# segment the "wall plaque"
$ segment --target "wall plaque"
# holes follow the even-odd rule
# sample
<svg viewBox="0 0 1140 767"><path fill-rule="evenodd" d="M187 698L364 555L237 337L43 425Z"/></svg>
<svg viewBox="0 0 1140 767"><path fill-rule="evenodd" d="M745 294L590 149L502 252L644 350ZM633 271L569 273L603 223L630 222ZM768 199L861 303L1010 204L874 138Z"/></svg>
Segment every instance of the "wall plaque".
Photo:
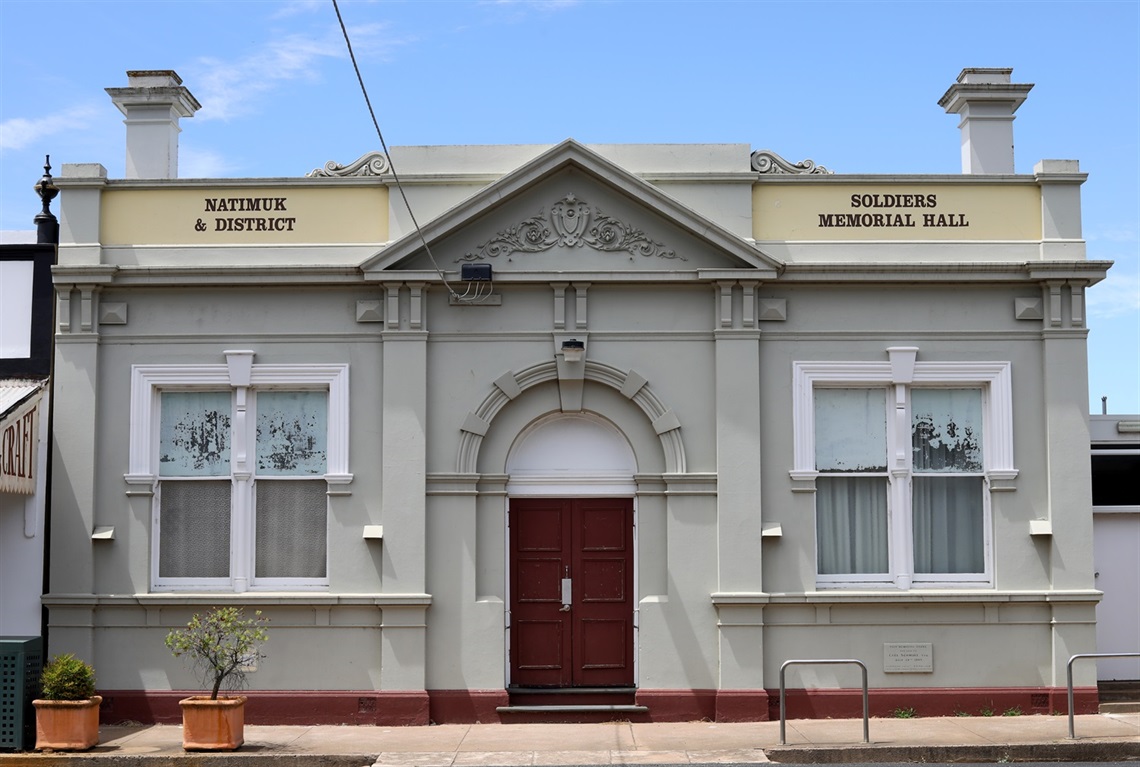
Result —
<svg viewBox="0 0 1140 767"><path fill-rule="evenodd" d="M933 673L933 654L932 643L884 643L884 673Z"/></svg>

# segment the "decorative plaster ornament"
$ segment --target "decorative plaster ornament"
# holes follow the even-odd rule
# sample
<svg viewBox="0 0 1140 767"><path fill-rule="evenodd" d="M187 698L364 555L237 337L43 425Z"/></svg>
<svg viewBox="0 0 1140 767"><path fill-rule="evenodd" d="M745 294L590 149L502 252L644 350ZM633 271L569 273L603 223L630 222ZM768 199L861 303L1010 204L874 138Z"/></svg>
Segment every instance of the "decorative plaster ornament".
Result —
<svg viewBox="0 0 1140 767"><path fill-rule="evenodd" d="M549 221L542 210L535 216L523 220L519 224L500 231L495 237L479 246L477 252L469 252L457 260L463 262L510 255L517 252L543 252L556 246L569 247L581 247L585 245L602 252L624 252L645 257L687 260L674 251L651 239L641 230L605 214L598 208L591 212L588 204L570 193L551 207Z"/></svg>

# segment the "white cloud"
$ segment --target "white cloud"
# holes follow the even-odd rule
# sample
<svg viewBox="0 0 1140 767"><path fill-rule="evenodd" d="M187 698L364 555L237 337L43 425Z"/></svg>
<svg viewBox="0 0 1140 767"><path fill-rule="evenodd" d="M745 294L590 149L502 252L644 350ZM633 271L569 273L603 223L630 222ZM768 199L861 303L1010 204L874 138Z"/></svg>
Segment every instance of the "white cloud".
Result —
<svg viewBox="0 0 1140 767"><path fill-rule="evenodd" d="M1091 242L1098 241L1117 243L1125 243L1138 241L1136 229L1128 225L1125 225L1120 227L1087 234L1086 239Z"/></svg>
<svg viewBox="0 0 1140 767"><path fill-rule="evenodd" d="M322 36L299 33L290 34L268 42L244 57L234 60L211 58L200 59L188 80L195 83L194 92L202 106L195 120L228 120L255 112L257 108L257 99L294 81L302 80L315 81L320 79L319 68L322 60L347 58L348 54L340 29L334 25ZM350 36L357 55L381 52L401 42L382 38L386 24L373 23L350 27Z"/></svg>
<svg viewBox="0 0 1140 767"><path fill-rule="evenodd" d="M329 3L325 0L291 0L288 2L284 3L282 7L270 16L274 19L286 18L306 13L310 13L320 11L328 7Z"/></svg>
<svg viewBox="0 0 1140 767"><path fill-rule="evenodd" d="M178 174L180 178L222 178L233 174L239 167L229 161L221 154L210 150L200 150L191 146L183 145L179 147L179 165Z"/></svg>
<svg viewBox="0 0 1140 767"><path fill-rule="evenodd" d="M581 4L581 0L486 0L481 4L530 8L542 11L556 11L576 6Z"/></svg>
<svg viewBox="0 0 1140 767"><path fill-rule="evenodd" d="M37 239L37 230L0 230L0 244L27 244L36 243Z"/></svg>
<svg viewBox="0 0 1140 767"><path fill-rule="evenodd" d="M28 119L24 118L13 118L0 123L0 149L18 150L26 148L34 142L47 136L67 131L86 129L91 121L101 112L92 105L80 105L58 113L39 118Z"/></svg>
<svg viewBox="0 0 1140 767"><path fill-rule="evenodd" d="M1108 278L1088 290L1089 316L1104 319L1123 316L1134 313L1140 313L1140 273L1135 270L1131 272L1118 271L1122 265L1118 264L1114 269L1110 270Z"/></svg>

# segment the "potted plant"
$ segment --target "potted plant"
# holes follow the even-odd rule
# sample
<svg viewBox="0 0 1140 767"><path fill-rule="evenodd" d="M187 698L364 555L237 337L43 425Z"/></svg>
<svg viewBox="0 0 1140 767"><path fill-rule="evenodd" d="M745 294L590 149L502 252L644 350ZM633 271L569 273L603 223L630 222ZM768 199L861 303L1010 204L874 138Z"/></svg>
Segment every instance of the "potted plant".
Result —
<svg viewBox="0 0 1140 767"><path fill-rule="evenodd" d="M102 698L95 694L95 675L92 667L72 654L62 654L52 659L41 671L41 698L33 701L36 714L36 750L88 750L99 742L99 708Z"/></svg>
<svg viewBox="0 0 1140 767"><path fill-rule="evenodd" d="M245 696L219 696L221 689L238 690L244 688L247 674L261 657L260 645L267 640L266 620L259 611L248 618L240 607L214 608L204 615L195 614L184 629L172 630L164 641L176 657L186 656L204 688L211 690L208 696L193 696L180 701L183 717L183 746L185 750L235 750L244 743L244 712Z"/></svg>

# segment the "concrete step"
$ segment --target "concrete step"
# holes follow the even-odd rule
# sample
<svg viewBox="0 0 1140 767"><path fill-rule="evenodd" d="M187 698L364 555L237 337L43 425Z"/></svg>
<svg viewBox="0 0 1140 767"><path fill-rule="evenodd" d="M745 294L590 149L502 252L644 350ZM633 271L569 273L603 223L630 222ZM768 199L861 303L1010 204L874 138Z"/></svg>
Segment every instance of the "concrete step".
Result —
<svg viewBox="0 0 1140 767"><path fill-rule="evenodd" d="M630 687L612 688L608 687L598 688L585 687L571 688L527 688L513 687L508 689L511 706L602 706L635 705L636 688Z"/></svg>
<svg viewBox="0 0 1140 767"><path fill-rule="evenodd" d="M496 709L504 723L510 722L521 723L599 723L620 721L641 722L648 721L649 707L638 705L592 705L571 704L567 705L515 705L503 706Z"/></svg>
<svg viewBox="0 0 1140 767"><path fill-rule="evenodd" d="M1140 703L1140 680L1113 680L1098 682L1098 700L1103 704L1107 703L1132 702Z"/></svg>

